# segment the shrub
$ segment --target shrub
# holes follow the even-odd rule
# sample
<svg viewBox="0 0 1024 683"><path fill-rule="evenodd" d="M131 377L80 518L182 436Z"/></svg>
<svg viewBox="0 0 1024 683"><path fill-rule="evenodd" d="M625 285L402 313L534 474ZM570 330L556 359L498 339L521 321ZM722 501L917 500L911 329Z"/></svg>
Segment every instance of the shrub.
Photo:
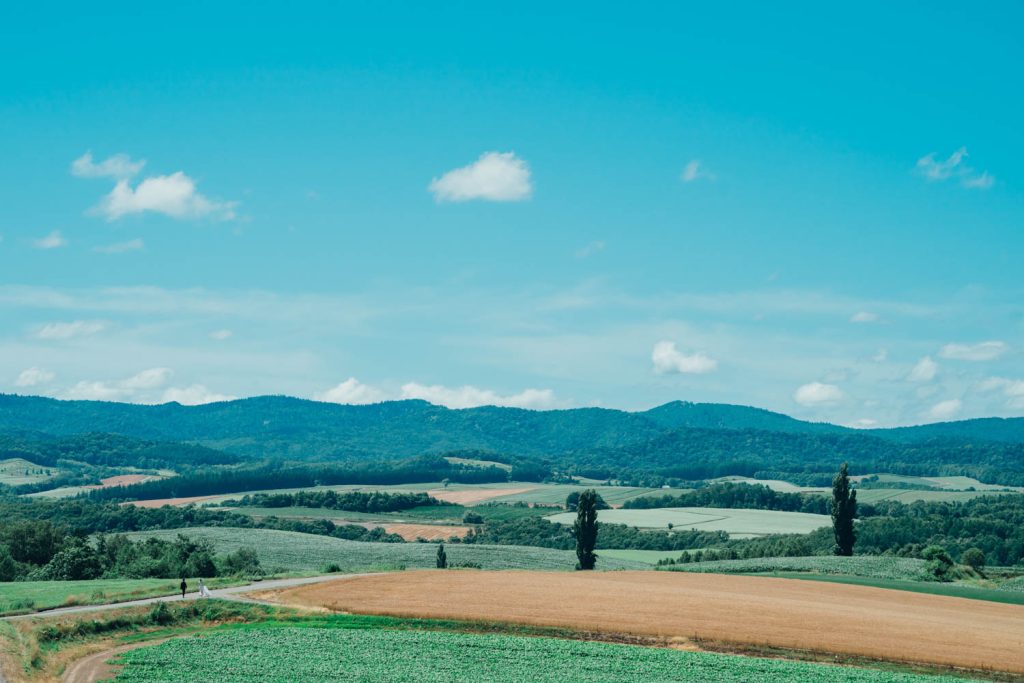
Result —
<svg viewBox="0 0 1024 683"><path fill-rule="evenodd" d="M976 547L972 547L961 554L961 562L966 565L979 572L983 570L986 564L986 558L984 552L980 549Z"/></svg>

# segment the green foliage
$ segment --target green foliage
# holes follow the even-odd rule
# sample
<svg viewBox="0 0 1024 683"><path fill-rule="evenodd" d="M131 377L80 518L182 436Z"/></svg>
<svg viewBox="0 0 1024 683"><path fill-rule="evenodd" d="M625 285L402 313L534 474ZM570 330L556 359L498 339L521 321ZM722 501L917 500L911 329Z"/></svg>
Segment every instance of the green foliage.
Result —
<svg viewBox="0 0 1024 683"><path fill-rule="evenodd" d="M436 556L436 569L447 569L448 565L447 556L444 547L444 543L439 543Z"/></svg>
<svg viewBox="0 0 1024 683"><path fill-rule="evenodd" d="M243 496L238 502L238 506L247 507L278 508L291 507L322 508L355 512L371 513L392 512L427 506L444 506L449 504L432 497L426 493L388 492L361 492L357 491L339 492L332 490L325 491L301 491L294 493L260 493Z"/></svg>
<svg viewBox="0 0 1024 683"><path fill-rule="evenodd" d="M927 563L929 573L933 575L937 580L944 581L950 581L957 577L954 576L955 564L945 548L937 545L932 545L925 548L922 553L922 557Z"/></svg>
<svg viewBox="0 0 1024 683"><path fill-rule="evenodd" d="M702 488L673 495L651 496L643 496L624 501L622 509L637 509L691 507L737 508L811 513L816 514L829 514L830 510L828 500L821 496L776 491L764 485L728 482L721 482Z"/></svg>
<svg viewBox="0 0 1024 683"><path fill-rule="evenodd" d="M462 520L464 524L480 525L484 523L484 517L477 512L471 511L467 511L463 516Z"/></svg>
<svg viewBox="0 0 1024 683"><path fill-rule="evenodd" d="M222 563L222 573L227 575L242 576L249 578L258 578L264 576L264 571L257 552L253 547L242 547L224 556Z"/></svg>
<svg viewBox="0 0 1024 683"><path fill-rule="evenodd" d="M570 512L576 512L580 498L580 497L585 492L576 490L568 494L565 503L565 509ZM595 491L596 498L595 505L595 509L600 510L611 509L611 506L607 504L601 495Z"/></svg>
<svg viewBox="0 0 1024 683"><path fill-rule="evenodd" d="M972 547L965 551L961 555L961 562L965 565L979 572L983 570L986 564L986 558L984 553L980 548Z"/></svg>
<svg viewBox="0 0 1024 683"><path fill-rule="evenodd" d="M857 515L857 509L856 490L851 490L848 472L848 465L844 462L841 466L839 472L833 481L832 490L831 513L835 543L832 554L843 556L852 556L854 545L856 541L856 532L854 526Z"/></svg>
<svg viewBox="0 0 1024 683"><path fill-rule="evenodd" d="M576 541L576 553L578 560L578 570L593 570L598 556L593 552L596 546L599 528L597 520L598 501L599 497L594 489L588 489L581 493L576 504L577 517L573 527L573 535Z"/></svg>
<svg viewBox="0 0 1024 683"><path fill-rule="evenodd" d="M7 582L14 581L20 572L17 564L12 555L8 546L0 543L0 582Z"/></svg>
<svg viewBox="0 0 1024 683"><path fill-rule="evenodd" d="M652 681L685 683L703 681L730 683L801 683L808 681L827 683L952 683L955 679L939 676L923 676L790 661L561 639L497 635L477 635L431 630L369 629L326 623L324 627L244 628L170 640L156 646L131 650L124 655L125 667L116 680L120 683L162 683L190 681L220 683L350 680L383 682L420 681L426 683L485 680L500 683L528 680L538 683Z"/></svg>

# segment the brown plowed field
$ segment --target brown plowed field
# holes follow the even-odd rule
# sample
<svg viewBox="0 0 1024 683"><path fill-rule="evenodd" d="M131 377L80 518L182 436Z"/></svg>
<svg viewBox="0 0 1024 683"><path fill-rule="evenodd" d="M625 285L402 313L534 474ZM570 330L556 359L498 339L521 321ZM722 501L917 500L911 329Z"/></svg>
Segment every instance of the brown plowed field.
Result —
<svg viewBox="0 0 1024 683"><path fill-rule="evenodd" d="M1024 606L830 583L773 578L663 572L593 572L559 573L514 571L415 571L347 579L277 592L275 601L285 604L320 607L342 612L519 623L671 638L679 637L757 646L770 646L905 661L1024 673Z"/></svg>
<svg viewBox="0 0 1024 683"><path fill-rule="evenodd" d="M534 490L534 486L524 488L504 488L453 490L439 489L429 490L428 494L436 499L455 504L470 505L504 496L519 494Z"/></svg>
<svg viewBox="0 0 1024 683"><path fill-rule="evenodd" d="M452 537L463 538L468 534L470 527L464 526L453 526L418 524L399 523L383 525L384 530L389 533L397 534L407 541L414 541L418 538L429 540L446 540Z"/></svg>

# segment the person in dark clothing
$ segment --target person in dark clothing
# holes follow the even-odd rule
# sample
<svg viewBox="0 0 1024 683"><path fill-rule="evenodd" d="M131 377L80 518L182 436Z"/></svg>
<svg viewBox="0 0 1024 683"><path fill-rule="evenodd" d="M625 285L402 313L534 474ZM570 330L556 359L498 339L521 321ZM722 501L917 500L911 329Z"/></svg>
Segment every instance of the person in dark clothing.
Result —
<svg viewBox="0 0 1024 683"><path fill-rule="evenodd" d="M180 587L183 599L184 599L186 594L187 586L186 580L184 578L181 580Z"/></svg>

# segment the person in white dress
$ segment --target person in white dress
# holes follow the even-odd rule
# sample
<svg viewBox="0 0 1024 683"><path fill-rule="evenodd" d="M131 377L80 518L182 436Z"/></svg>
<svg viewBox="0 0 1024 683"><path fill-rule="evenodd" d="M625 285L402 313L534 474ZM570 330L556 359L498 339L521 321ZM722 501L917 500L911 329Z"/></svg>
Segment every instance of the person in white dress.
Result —
<svg viewBox="0 0 1024 683"><path fill-rule="evenodd" d="M199 579L199 595L203 598L208 598L212 596L202 579Z"/></svg>

